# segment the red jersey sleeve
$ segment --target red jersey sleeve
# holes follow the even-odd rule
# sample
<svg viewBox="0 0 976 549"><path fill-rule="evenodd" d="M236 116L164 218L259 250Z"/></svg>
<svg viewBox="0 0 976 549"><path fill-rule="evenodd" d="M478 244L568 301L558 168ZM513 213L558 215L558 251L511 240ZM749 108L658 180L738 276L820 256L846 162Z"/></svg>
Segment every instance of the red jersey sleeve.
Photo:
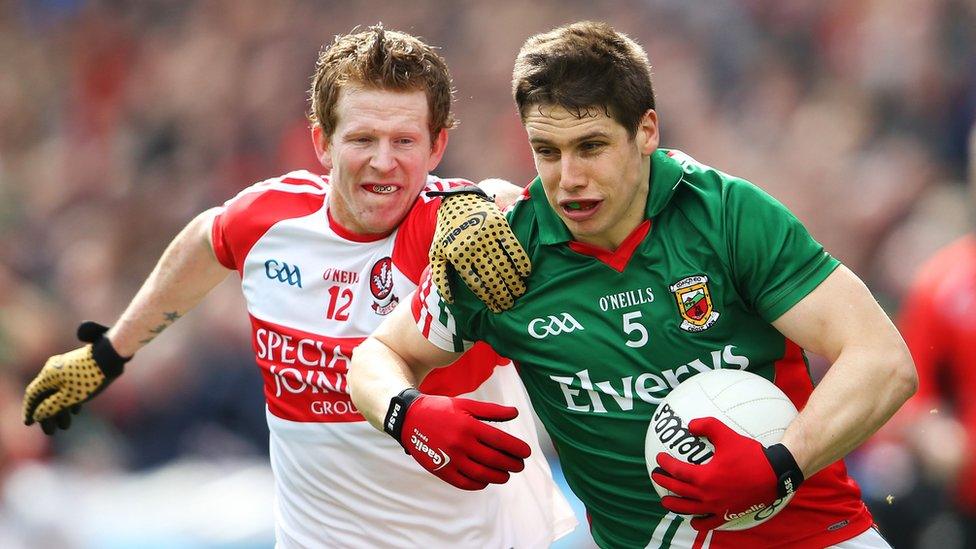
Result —
<svg viewBox="0 0 976 549"><path fill-rule="evenodd" d="M429 252L437 222L437 211L442 200L440 197L429 197L425 194L430 191L440 191L474 184L470 181L462 179L443 180L431 176L408 214L399 227L393 252L393 261L404 275L417 285L420 281L421 274L429 263Z"/></svg>

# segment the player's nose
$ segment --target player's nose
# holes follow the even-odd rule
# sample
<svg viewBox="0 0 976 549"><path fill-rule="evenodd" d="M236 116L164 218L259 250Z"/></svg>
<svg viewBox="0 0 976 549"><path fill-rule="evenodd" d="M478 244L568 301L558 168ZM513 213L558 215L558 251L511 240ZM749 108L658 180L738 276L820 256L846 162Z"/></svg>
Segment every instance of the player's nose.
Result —
<svg viewBox="0 0 976 549"><path fill-rule="evenodd" d="M561 189L570 190L577 189L585 185L586 179L581 166L579 162L565 154L561 160L560 173L560 181L559 185Z"/></svg>
<svg viewBox="0 0 976 549"><path fill-rule="evenodd" d="M392 171L396 166L396 160L392 145L386 141L380 141L373 151L373 153L370 158L370 167L379 172L384 173Z"/></svg>

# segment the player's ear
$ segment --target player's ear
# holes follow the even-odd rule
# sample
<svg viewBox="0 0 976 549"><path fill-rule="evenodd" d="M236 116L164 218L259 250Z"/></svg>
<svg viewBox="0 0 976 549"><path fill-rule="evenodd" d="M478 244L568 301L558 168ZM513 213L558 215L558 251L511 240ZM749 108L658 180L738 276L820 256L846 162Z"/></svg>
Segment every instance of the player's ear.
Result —
<svg viewBox="0 0 976 549"><path fill-rule="evenodd" d="M311 136L316 156L320 163L326 170L331 171L332 167L331 146L330 138L319 123L313 123L311 131Z"/></svg>
<svg viewBox="0 0 976 549"><path fill-rule="evenodd" d="M641 118L638 124L635 139L638 149L642 155L647 156L651 154L658 148L659 140L658 120L655 109L648 109Z"/></svg>
<svg viewBox="0 0 976 549"><path fill-rule="evenodd" d="M428 161L427 170L429 172L434 170L441 160L445 152L448 141L448 131L446 128L442 128L431 145L431 154Z"/></svg>

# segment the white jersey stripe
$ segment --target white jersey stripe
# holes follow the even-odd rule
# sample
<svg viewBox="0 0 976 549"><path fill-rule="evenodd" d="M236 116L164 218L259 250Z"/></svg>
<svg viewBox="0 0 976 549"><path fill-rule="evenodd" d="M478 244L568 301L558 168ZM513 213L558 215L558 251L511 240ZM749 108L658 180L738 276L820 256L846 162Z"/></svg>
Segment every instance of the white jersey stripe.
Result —
<svg viewBox="0 0 976 549"><path fill-rule="evenodd" d="M692 547L696 547L695 542L699 535L699 531L691 527L691 519L685 519L679 526L671 541L671 546L677 548ZM705 543L700 547L706 548L710 542L711 530L705 539Z"/></svg>
<svg viewBox="0 0 976 549"><path fill-rule="evenodd" d="M269 179L243 189L234 197L224 203L226 207L243 196L256 193L271 191L277 191L298 194L308 193L318 195L328 194L329 184L320 177L305 170L292 171L280 177ZM284 183L284 179L307 180L309 184Z"/></svg>
<svg viewBox="0 0 976 549"><path fill-rule="evenodd" d="M669 512L659 521L654 531L648 544L645 549L657 549L661 547L663 543L665 535L674 520L679 519L677 514Z"/></svg>
<svg viewBox="0 0 976 549"><path fill-rule="evenodd" d="M436 286L430 280L429 272L422 282L421 290L414 299L420 300L420 308L419 313L415 318L419 330L433 345L450 352L461 352L471 348L475 342L460 339L455 319L443 300Z"/></svg>

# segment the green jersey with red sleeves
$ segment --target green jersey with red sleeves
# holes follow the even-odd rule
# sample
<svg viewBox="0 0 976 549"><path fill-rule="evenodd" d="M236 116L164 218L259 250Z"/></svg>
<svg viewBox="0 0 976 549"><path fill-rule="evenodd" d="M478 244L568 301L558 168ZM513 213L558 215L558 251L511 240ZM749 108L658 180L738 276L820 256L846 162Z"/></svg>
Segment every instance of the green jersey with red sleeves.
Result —
<svg viewBox="0 0 976 549"><path fill-rule="evenodd" d="M531 257L533 268L525 294L510 311L493 314L460 282L455 280L455 303L446 304L428 279L420 284L412 308L418 327L429 341L446 350L460 351L476 341L485 341L516 363L534 408L555 444L569 486L585 504L594 540L602 547L823 547L854 537L868 528L873 521L840 460L807 480L784 510L764 524L746 531L697 533L686 518L664 510L649 480L644 453L645 433L657 405L676 385L698 373L718 368L745 369L775 382L801 410L813 388L804 352L770 324L815 289L839 265L784 206L752 184L703 165L682 152L658 150L651 156L651 177L644 221L612 252L577 242L548 202L538 177L507 215L514 232Z"/></svg>

